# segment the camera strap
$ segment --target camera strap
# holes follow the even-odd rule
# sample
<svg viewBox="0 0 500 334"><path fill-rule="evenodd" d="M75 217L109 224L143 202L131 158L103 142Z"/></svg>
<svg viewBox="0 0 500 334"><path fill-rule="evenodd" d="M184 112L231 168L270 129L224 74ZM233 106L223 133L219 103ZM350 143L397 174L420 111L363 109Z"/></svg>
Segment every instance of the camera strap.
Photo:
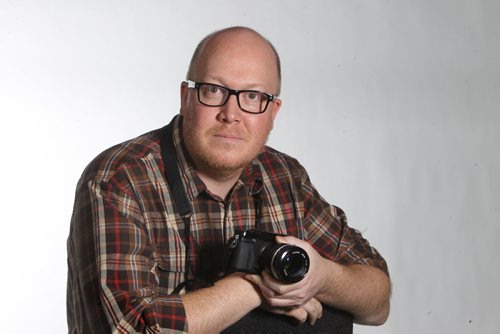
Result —
<svg viewBox="0 0 500 334"><path fill-rule="evenodd" d="M257 230L261 230L262 222L262 196L261 192L263 187L263 184L262 179L256 179L250 191L251 196L252 195L256 212L256 216L255 229Z"/></svg>
<svg viewBox="0 0 500 334"><path fill-rule="evenodd" d="M192 213L191 207L186 195L180 176L176 153L173 140L173 131L174 123L177 118L174 118L168 125L164 127L160 140L161 153L164 167L164 173L171 191L172 195L173 206L182 218L184 226L185 256L185 263L184 282L182 282L173 290L172 294L178 294L186 285L190 284L192 280L189 279L189 273L191 265L190 246L191 244L190 221Z"/></svg>

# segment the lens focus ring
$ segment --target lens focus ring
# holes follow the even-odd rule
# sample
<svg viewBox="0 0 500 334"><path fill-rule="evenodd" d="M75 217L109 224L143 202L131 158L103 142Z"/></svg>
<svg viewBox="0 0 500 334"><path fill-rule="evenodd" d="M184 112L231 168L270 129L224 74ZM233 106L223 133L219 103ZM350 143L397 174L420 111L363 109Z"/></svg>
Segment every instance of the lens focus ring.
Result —
<svg viewBox="0 0 500 334"><path fill-rule="evenodd" d="M269 269L271 275L278 280L290 283L294 283L303 279L307 273L309 268L309 258L306 252L301 248L296 246L285 244L278 244L276 249L272 253Z"/></svg>

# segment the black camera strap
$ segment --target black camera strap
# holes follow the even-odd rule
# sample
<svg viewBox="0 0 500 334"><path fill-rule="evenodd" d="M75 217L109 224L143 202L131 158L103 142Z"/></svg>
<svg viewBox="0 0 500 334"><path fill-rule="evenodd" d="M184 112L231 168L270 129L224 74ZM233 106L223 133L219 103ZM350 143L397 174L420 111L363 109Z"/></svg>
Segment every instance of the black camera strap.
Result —
<svg viewBox="0 0 500 334"><path fill-rule="evenodd" d="M190 221L192 213L191 207L186 195L180 176L176 153L173 140L173 129L176 118L174 118L168 125L163 128L160 140L161 153L164 167L164 173L172 194L173 205L183 220L184 226L185 256L185 263L184 282L182 282L173 290L172 294L178 294L186 285L190 284L189 274L191 265L190 246L191 244Z"/></svg>
<svg viewBox="0 0 500 334"><path fill-rule="evenodd" d="M261 193L263 186L262 178L261 180L260 178L256 180L255 181L250 191L251 196L252 195L254 201L254 205L256 212L255 230L261 230L262 224L262 195Z"/></svg>

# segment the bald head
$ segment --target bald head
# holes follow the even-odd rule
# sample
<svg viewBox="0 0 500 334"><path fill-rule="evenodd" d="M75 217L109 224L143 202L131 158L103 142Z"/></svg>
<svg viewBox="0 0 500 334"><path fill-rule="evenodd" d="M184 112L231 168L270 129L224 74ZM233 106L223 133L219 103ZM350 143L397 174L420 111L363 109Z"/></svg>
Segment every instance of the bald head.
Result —
<svg viewBox="0 0 500 334"><path fill-rule="evenodd" d="M220 54L224 52L226 55L231 52L231 48L240 52L233 52L232 55L241 59L241 62L246 61L242 55L254 55L255 59L247 59L247 61L260 61L268 63L268 65L272 64L272 74L275 78L271 93L275 95L279 95L281 87L281 67L279 55L271 42L254 30L246 27L240 27L231 27L216 31L208 35L200 41L192 56L187 75L187 79L198 81L207 67L207 63L219 60L214 58L220 57ZM240 59L233 59L238 62ZM248 48L247 52L243 51Z"/></svg>

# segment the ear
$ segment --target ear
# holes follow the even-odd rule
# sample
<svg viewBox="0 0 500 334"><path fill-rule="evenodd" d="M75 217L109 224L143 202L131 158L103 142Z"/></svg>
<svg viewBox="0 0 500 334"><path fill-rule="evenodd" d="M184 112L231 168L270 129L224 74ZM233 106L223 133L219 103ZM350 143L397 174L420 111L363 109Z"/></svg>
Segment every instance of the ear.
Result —
<svg viewBox="0 0 500 334"><path fill-rule="evenodd" d="M271 105L272 109L271 108L272 114L272 118L274 123L274 120L277 115L282 104L282 100L278 98L275 98Z"/></svg>
<svg viewBox="0 0 500 334"><path fill-rule="evenodd" d="M180 86L180 99L181 105L180 110L180 114L183 115L184 111L187 106L189 93L189 89L187 83L183 81Z"/></svg>

